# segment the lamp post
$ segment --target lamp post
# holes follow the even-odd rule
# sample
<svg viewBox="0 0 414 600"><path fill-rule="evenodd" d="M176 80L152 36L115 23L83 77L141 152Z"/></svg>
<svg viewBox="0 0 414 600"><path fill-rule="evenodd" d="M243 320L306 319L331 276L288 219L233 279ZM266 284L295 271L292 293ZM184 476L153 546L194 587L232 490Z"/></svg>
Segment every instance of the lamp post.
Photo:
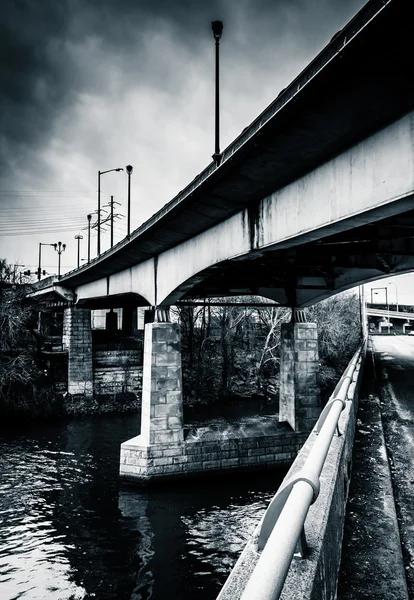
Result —
<svg viewBox="0 0 414 600"><path fill-rule="evenodd" d="M97 254L99 257L100 253L100 224L101 226L100 217L101 204L100 197L101 190L100 187L100 179L101 175L107 173L115 171L120 172L118 171L123 171L123 168L114 168L116 169L112 169L104 171L98 171L98 209L97 230Z"/></svg>
<svg viewBox="0 0 414 600"><path fill-rule="evenodd" d="M371 304L373 304L373 293L377 296L378 292L373 290L384 290L385 292L385 302L387 309L388 314L387 321L388 329L388 333L390 333L390 316L389 312L388 295L388 288L386 287L380 287L376 288L371 288Z"/></svg>
<svg viewBox="0 0 414 600"><path fill-rule="evenodd" d="M39 256L38 269L37 274L39 282L41 278L41 247L44 246L56 246L53 244L43 243L39 243Z"/></svg>
<svg viewBox="0 0 414 600"><path fill-rule="evenodd" d="M213 159L217 166L219 165L221 157L220 151L219 132L219 45L223 29L223 21L212 21L212 28L215 44L216 51L215 52L215 151L213 155Z"/></svg>
<svg viewBox="0 0 414 600"><path fill-rule="evenodd" d="M389 287L391 285L395 286L396 298L396 307L397 313L399 310L398 291L397 285L393 282L390 282L388 283Z"/></svg>
<svg viewBox="0 0 414 600"><path fill-rule="evenodd" d="M66 244L62 244L61 240L57 243L53 244L54 248L54 250L58 252L58 279L60 279L61 261L61 256L62 252L64 252L66 248Z"/></svg>
<svg viewBox="0 0 414 600"><path fill-rule="evenodd" d="M134 168L130 165L126 166L126 168L128 176L128 202L127 223L127 236L129 239L130 235L130 220L131 198L131 176L133 169Z"/></svg>
<svg viewBox="0 0 414 600"><path fill-rule="evenodd" d="M87 261L89 265L90 262L90 253L91 229L91 221L92 215L90 214L87 215L88 223L88 257Z"/></svg>
<svg viewBox="0 0 414 600"><path fill-rule="evenodd" d="M83 237L82 235L76 235L75 238L77 241L77 265L78 269L80 265L80 240L84 238Z"/></svg>

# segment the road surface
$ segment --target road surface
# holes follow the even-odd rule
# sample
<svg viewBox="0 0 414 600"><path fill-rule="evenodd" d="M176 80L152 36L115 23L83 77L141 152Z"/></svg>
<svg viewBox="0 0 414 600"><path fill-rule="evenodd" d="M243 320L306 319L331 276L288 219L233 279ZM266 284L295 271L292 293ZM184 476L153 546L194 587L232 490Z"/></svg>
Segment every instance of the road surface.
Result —
<svg viewBox="0 0 414 600"><path fill-rule="evenodd" d="M408 586L410 597L414 598L414 337L402 336L372 336L373 343L375 370L378 382L378 386L386 446L390 464L401 539Z"/></svg>

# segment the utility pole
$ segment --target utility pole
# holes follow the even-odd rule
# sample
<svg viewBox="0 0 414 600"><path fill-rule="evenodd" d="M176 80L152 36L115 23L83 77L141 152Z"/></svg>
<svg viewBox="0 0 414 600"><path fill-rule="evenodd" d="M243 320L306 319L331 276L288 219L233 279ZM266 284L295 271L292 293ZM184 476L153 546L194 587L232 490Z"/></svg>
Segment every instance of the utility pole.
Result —
<svg viewBox="0 0 414 600"><path fill-rule="evenodd" d="M114 215L114 201L113 196L111 196L110 207L110 246L112 249L113 245L113 235Z"/></svg>
<svg viewBox="0 0 414 600"><path fill-rule="evenodd" d="M107 205L109 208L109 215L105 219L101 221L101 226L105 225L109 220L110 226L110 247L113 248L113 243L114 223L115 219L124 216L119 213L114 213L114 206L116 205L120 206L120 203L114 201L114 197L112 195L109 204L104 206L103 211Z"/></svg>

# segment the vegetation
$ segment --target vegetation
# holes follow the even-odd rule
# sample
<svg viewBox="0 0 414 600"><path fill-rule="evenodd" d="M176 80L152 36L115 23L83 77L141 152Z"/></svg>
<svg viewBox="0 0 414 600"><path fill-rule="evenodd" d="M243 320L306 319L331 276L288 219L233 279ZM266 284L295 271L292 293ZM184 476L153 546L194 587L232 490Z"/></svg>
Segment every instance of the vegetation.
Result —
<svg viewBox="0 0 414 600"><path fill-rule="evenodd" d="M25 299L26 285L21 285L19 273L4 261L0 259L0 407L2 411L10 414L24 410L33 410L33 399L38 391L42 389L42 379L43 373L37 365L36 356L37 348L36 339L34 335L36 324L36 315ZM43 391L43 395L47 394Z"/></svg>
<svg viewBox="0 0 414 600"><path fill-rule="evenodd" d="M290 309L267 306L226 306L224 300L222 305L214 306L208 302L199 307L184 306L174 309L181 324L184 397L187 404L203 403L210 404L226 398L257 397L264 399L277 399L279 387L281 324L290 320ZM70 413L73 407L65 408L67 404L50 383L43 370L40 350L41 342L37 329L37 318L41 305L31 306L26 299L26 286L20 284L20 276L4 260L0 261L0 412L11 415L25 413L31 416ZM338 295L308 309L308 320L317 322L318 328L322 392L330 392L356 348L360 339L359 298L349 293ZM91 402L90 409L100 410L96 402Z"/></svg>
<svg viewBox="0 0 414 600"><path fill-rule="evenodd" d="M183 360L183 380L185 401L190 404L197 402L213 402L224 397L251 396L276 397L279 389L280 342L281 324L290 320L290 309L267 306L255 307L212 306L208 302L201 307L185 306L176 309L177 317L181 323ZM354 294L344 293L322 302L308 309L308 320L317 322L318 328L322 394L326 396L330 392L356 349L360 339L359 299Z"/></svg>

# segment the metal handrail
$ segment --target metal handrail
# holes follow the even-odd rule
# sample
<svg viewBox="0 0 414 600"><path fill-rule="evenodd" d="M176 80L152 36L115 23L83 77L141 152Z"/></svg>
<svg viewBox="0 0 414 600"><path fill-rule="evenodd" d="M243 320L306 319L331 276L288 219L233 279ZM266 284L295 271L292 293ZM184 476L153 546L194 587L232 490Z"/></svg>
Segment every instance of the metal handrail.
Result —
<svg viewBox="0 0 414 600"><path fill-rule="evenodd" d="M280 488L270 504L262 521L258 539L258 548L262 553L248 582L240 600L277 600L280 596L295 550L302 541L302 553L306 544L304 538L304 525L309 508L318 496L320 485L320 476L335 432L338 428L338 424L341 413L345 407L349 389L358 365L362 363L366 347L365 339L347 367L316 424L315 430L318 435L302 469Z"/></svg>

